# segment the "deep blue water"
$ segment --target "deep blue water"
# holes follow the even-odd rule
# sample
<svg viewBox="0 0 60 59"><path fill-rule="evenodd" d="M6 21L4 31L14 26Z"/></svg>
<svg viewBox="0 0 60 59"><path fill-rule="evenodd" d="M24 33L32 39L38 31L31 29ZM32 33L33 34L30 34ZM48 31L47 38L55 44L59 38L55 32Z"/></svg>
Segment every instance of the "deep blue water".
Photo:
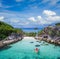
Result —
<svg viewBox="0 0 60 59"><path fill-rule="evenodd" d="M39 28L36 30L33 28L20 28L25 32L37 32L43 29L44 28Z"/></svg>

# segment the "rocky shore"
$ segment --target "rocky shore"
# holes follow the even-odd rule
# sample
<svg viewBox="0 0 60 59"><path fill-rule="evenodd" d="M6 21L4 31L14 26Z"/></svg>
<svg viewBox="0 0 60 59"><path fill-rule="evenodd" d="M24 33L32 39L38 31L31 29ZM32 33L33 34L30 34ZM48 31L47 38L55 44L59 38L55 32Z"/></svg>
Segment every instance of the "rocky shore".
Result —
<svg viewBox="0 0 60 59"><path fill-rule="evenodd" d="M24 38L18 38L20 39L16 39L8 40L0 41L0 48L4 48L3 47L16 42L20 41Z"/></svg>
<svg viewBox="0 0 60 59"><path fill-rule="evenodd" d="M60 45L60 41L58 40L51 39L47 38L37 37L38 38L34 38L36 39L45 41L52 44L59 45Z"/></svg>

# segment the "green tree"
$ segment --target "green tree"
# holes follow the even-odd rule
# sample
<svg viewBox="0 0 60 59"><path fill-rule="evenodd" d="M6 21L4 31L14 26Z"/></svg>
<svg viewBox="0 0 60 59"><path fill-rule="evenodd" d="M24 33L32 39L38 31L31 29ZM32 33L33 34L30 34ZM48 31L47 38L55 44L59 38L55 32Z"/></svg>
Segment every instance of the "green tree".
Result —
<svg viewBox="0 0 60 59"><path fill-rule="evenodd" d="M12 33L18 33L23 34L23 31L21 29L15 28L14 28L10 25L0 21L0 40L2 40L8 36Z"/></svg>

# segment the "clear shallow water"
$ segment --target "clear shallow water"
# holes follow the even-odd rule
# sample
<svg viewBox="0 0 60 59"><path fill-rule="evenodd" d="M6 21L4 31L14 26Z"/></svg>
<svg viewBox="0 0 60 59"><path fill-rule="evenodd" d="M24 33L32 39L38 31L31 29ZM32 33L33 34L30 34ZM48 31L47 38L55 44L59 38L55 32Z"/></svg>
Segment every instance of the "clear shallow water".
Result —
<svg viewBox="0 0 60 59"><path fill-rule="evenodd" d="M1 50L0 48L0 59L60 59L60 47L59 46L55 46L51 44L49 44L45 42L41 41L42 42L36 42L38 41L31 37L30 38L28 37L26 38L23 39L23 40L9 46L4 49ZM37 53L39 54L35 53L34 49L36 48L35 45L37 44L41 45L37 48L39 48L39 53ZM34 43L31 43L32 42Z"/></svg>

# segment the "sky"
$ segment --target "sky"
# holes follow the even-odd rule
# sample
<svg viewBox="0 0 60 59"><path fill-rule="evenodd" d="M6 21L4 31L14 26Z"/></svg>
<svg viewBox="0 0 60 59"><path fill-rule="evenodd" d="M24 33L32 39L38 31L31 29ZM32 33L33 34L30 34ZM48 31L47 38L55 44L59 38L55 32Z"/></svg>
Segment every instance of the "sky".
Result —
<svg viewBox="0 0 60 59"><path fill-rule="evenodd" d="M60 0L0 0L0 21L2 21L7 23L11 25L16 28L32 28L36 27L41 28L45 27L49 25L54 25L55 23L59 23L60 21Z"/></svg>

